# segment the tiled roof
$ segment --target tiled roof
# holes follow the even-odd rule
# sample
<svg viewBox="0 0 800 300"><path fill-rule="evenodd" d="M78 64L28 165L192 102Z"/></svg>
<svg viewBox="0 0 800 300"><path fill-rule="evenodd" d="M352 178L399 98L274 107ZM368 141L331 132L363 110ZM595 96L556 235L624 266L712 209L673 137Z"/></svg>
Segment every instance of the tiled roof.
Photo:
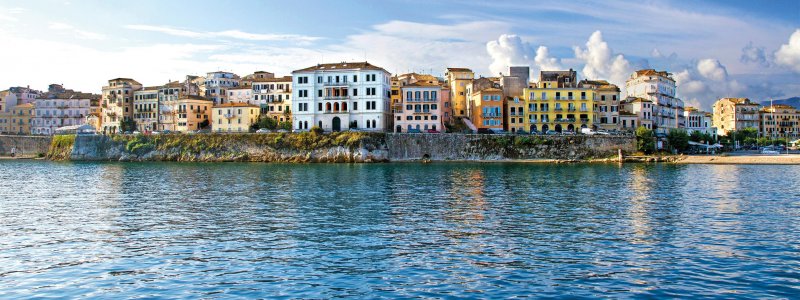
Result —
<svg viewBox="0 0 800 300"><path fill-rule="evenodd" d="M219 104L214 106L213 108L217 108L234 107L246 107L259 108L259 106L258 106L243 102L228 102L230 103Z"/></svg>
<svg viewBox="0 0 800 300"><path fill-rule="evenodd" d="M252 78L247 80L247 81L256 82L292 82L292 76L282 76L284 77L268 78Z"/></svg>
<svg viewBox="0 0 800 300"><path fill-rule="evenodd" d="M643 69L635 72L636 77L641 76L661 76L669 78L671 78L671 74L665 71L657 71L653 69Z"/></svg>
<svg viewBox="0 0 800 300"><path fill-rule="evenodd" d="M318 64L317 65L306 68L293 71L292 73L299 72L303 72L323 70L349 70L353 69L370 70L374 70L383 71L389 73L385 69L371 64L367 62L344 62L340 63Z"/></svg>
<svg viewBox="0 0 800 300"><path fill-rule="evenodd" d="M447 70L447 72L472 72L472 70L468 68L452 67L448 67Z"/></svg>

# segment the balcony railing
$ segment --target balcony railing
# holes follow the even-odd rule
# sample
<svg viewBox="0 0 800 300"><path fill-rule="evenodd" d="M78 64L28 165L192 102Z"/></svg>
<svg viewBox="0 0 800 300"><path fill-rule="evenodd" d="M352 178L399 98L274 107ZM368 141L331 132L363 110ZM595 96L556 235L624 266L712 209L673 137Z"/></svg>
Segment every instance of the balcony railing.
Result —
<svg viewBox="0 0 800 300"><path fill-rule="evenodd" d="M425 98L408 98L404 100L407 102L437 102L437 99Z"/></svg>
<svg viewBox="0 0 800 300"><path fill-rule="evenodd" d="M502 114L482 114L481 116L485 118L501 118L502 116Z"/></svg>
<svg viewBox="0 0 800 300"><path fill-rule="evenodd" d="M587 118L581 118L580 121L582 123L588 123L589 121L589 119Z"/></svg>
<svg viewBox="0 0 800 300"><path fill-rule="evenodd" d="M563 122L561 123L567 122L572 123L570 122L575 122L575 119L573 118L561 118L559 119L555 119L556 122Z"/></svg>
<svg viewBox="0 0 800 300"><path fill-rule="evenodd" d="M237 116L236 114L232 114L228 113L229 114L224 114L223 117L227 119L236 118Z"/></svg>
<svg viewBox="0 0 800 300"><path fill-rule="evenodd" d="M349 84L349 82L324 82L323 85L326 86L348 86Z"/></svg>
<svg viewBox="0 0 800 300"><path fill-rule="evenodd" d="M557 107L553 109L555 110L553 111L559 112L563 111L563 108Z"/></svg>
<svg viewBox="0 0 800 300"><path fill-rule="evenodd" d="M349 113L348 111L344 110L326 110L322 112L325 114L342 114Z"/></svg>
<svg viewBox="0 0 800 300"><path fill-rule="evenodd" d="M346 100L350 99L350 96L326 96L322 98L325 100Z"/></svg>
<svg viewBox="0 0 800 300"><path fill-rule="evenodd" d="M413 114L429 114L432 112L429 110L414 110Z"/></svg>
<svg viewBox="0 0 800 300"><path fill-rule="evenodd" d="M571 107L567 109L569 110L567 111L571 112L575 112L577 110L573 107Z"/></svg>

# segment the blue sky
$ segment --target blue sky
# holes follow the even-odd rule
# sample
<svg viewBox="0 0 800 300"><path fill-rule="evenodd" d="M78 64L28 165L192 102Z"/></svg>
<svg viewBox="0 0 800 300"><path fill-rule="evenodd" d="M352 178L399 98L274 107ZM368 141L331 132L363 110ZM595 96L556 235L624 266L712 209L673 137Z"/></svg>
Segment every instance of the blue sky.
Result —
<svg viewBox="0 0 800 300"><path fill-rule="evenodd" d="M132 77L147 85L155 85L187 75L225 69L243 75L263 69L281 75L316 63L366 59L396 73L415 71L440 75L447 66L469 67L485 76L496 75L510 65L531 65L534 78L540 69L575 68L584 77L610 80L621 85L633 69L651 67L671 71L679 83L679 93L688 103L706 108L719 97L742 96L762 100L800 95L800 1L577 1L559 3L524 1L130 1L0 1L0 39L5 45L0 60L0 87L23 85L44 89L48 83L64 83L67 87L97 93L107 78ZM796 34L796 44L789 41Z"/></svg>

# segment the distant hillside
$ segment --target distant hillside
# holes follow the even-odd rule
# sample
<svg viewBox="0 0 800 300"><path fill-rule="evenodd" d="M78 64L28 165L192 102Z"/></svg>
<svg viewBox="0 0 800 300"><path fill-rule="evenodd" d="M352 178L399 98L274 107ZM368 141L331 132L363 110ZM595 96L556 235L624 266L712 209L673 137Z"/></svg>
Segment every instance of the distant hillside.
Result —
<svg viewBox="0 0 800 300"><path fill-rule="evenodd" d="M792 98L776 100L773 100L772 104L784 104L792 106L796 108L800 108L800 97L792 97ZM762 101L761 104L763 106L769 106L771 101L767 100L766 101Z"/></svg>

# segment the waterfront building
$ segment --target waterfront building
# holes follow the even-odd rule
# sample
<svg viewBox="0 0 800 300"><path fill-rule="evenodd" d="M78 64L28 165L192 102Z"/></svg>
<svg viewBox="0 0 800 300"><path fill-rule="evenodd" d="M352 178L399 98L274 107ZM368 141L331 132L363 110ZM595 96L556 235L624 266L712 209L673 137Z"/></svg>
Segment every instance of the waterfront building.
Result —
<svg viewBox="0 0 800 300"><path fill-rule="evenodd" d="M639 118L636 114L625 111L620 111L619 116L619 120L620 124L619 129L622 131L633 132L640 126L639 122Z"/></svg>
<svg viewBox="0 0 800 300"><path fill-rule="evenodd" d="M447 68L446 75L446 82L449 87L451 95L450 96L450 100L452 104L452 111L453 117L459 117L459 118L468 116L467 108L469 95L466 90L467 85L475 79L475 75L473 71L467 68Z"/></svg>
<svg viewBox="0 0 800 300"><path fill-rule="evenodd" d="M621 115L626 115L620 127L622 130L630 130L635 131L636 128L643 127L653 130L653 110L655 105L651 100L635 97L628 97L620 103ZM635 117L634 121L631 116Z"/></svg>
<svg viewBox="0 0 800 300"><path fill-rule="evenodd" d="M177 113L179 99L191 97L197 99L206 99L202 97L202 89L198 83L199 79L194 76L188 76L184 82L172 81L164 85L159 87L158 98L158 116L157 125L154 130L167 131L178 131L178 126Z"/></svg>
<svg viewBox="0 0 800 300"><path fill-rule="evenodd" d="M200 96L186 95L177 100L174 112L176 124L175 125L175 131L184 132L198 130L206 128L211 125L211 112L214 105L212 101Z"/></svg>
<svg viewBox="0 0 800 300"><path fill-rule="evenodd" d="M0 112L9 112L13 108L18 105L29 103L33 103L43 92L29 88L31 87L29 86L26 87L11 87L8 89L0 92Z"/></svg>
<svg viewBox="0 0 800 300"><path fill-rule="evenodd" d="M470 95L469 99L468 109L470 113L469 118L472 123L479 129L483 129L502 130L504 126L503 123L504 115L503 110L505 97L502 90L499 85L487 78L481 78L474 81L467 89ZM481 83L481 81L488 82L488 85Z"/></svg>
<svg viewBox="0 0 800 300"><path fill-rule="evenodd" d="M134 111L133 115L133 119L136 124L137 130L141 132L150 132L158 129L159 101L159 86L155 86L151 87L146 87L133 93L133 107Z"/></svg>
<svg viewBox="0 0 800 300"><path fill-rule="evenodd" d="M204 84L206 98L212 100L215 105L226 103L228 98L228 90L240 86L240 77L234 73L221 71L217 71L215 72L208 72Z"/></svg>
<svg viewBox="0 0 800 300"><path fill-rule="evenodd" d="M595 122L594 123L597 129L614 130L620 129L620 115L619 111L620 105L620 91L619 87L604 80L582 80L578 85L582 87L587 87L595 90L595 96L593 109Z"/></svg>
<svg viewBox="0 0 800 300"><path fill-rule="evenodd" d="M227 101L229 103L241 103L254 104L255 101L253 95L253 86L243 84L236 87L232 87L227 89L228 96Z"/></svg>
<svg viewBox="0 0 800 300"><path fill-rule="evenodd" d="M99 101L100 95L79 92L64 89L59 85L51 85L47 93L42 94L34 103L35 109L35 115L31 123L31 130L32 134L50 135L55 133L56 129L60 127L82 125L86 123L87 117L92 111L93 104L96 105Z"/></svg>
<svg viewBox="0 0 800 300"><path fill-rule="evenodd" d="M428 130L443 131L443 97L442 89L437 80L420 80L412 83L403 85L400 89L401 99L401 107L394 110L394 119L395 132L425 132Z"/></svg>
<svg viewBox="0 0 800 300"><path fill-rule="evenodd" d="M7 112L0 111L0 133L6 134L31 135L31 129L32 119L35 111L33 103L25 103L13 107Z"/></svg>
<svg viewBox="0 0 800 300"><path fill-rule="evenodd" d="M386 131L392 119L390 100L391 89L390 84L391 74L384 69L366 62L345 62L341 63L321 64L291 72L293 76L292 105L293 130L298 131L305 131L317 125L326 131L340 131L348 128L370 131Z"/></svg>
<svg viewBox="0 0 800 300"><path fill-rule="evenodd" d="M747 98L721 98L713 104L713 126L717 128L718 135L727 136L729 132L740 130L747 128L759 129L759 104L754 102Z"/></svg>
<svg viewBox="0 0 800 300"><path fill-rule="evenodd" d="M634 72L626 82L626 95L629 97L635 97L650 100L653 104L652 127L656 132L666 134L672 128L681 128L685 127L684 110L684 104L682 100L675 97L676 93L676 84L671 74L665 71L657 71L653 69L644 69Z"/></svg>
<svg viewBox="0 0 800 300"><path fill-rule="evenodd" d="M102 88L102 131L105 133L121 133L123 129L132 130L135 128L123 128L124 122L129 122L133 120L133 93L141 89L143 85L135 80L128 78L116 78L108 81L108 85Z"/></svg>
<svg viewBox="0 0 800 300"><path fill-rule="evenodd" d="M800 113L794 106L779 104L774 104L776 105L765 106L759 111L760 117L759 135L764 137L773 138L783 138L789 141L796 140L800 135Z"/></svg>
<svg viewBox="0 0 800 300"><path fill-rule="evenodd" d="M692 107L686 107L684 111L684 115L686 122L686 130L688 134L692 134L694 132L699 132L704 134L708 134L716 138L717 132L716 128L713 125L713 117L711 113L702 111L696 108Z"/></svg>
<svg viewBox="0 0 800 300"><path fill-rule="evenodd" d="M215 105L213 108L212 121L213 119L212 130L215 132L250 132L250 126L258 121L260 110L259 106L243 102L230 102L228 103Z"/></svg>
<svg viewBox="0 0 800 300"><path fill-rule="evenodd" d="M505 106L505 118L503 122L504 126L504 130L508 131L512 133L525 132L529 129L526 127L525 120L526 115L525 112L525 108L527 105L524 99L518 96L512 97L506 97Z"/></svg>
<svg viewBox="0 0 800 300"><path fill-rule="evenodd" d="M527 117L525 121L525 127L530 131L539 131L544 132L551 130L558 132L568 131L577 132L582 128L595 128L594 103L596 90L590 87L578 85L577 72L571 69L567 71L541 71L539 81L523 91L523 98L527 106Z"/></svg>
<svg viewBox="0 0 800 300"><path fill-rule="evenodd" d="M260 107L260 111L262 116L270 117L279 122L291 122L292 118L291 108L292 106L292 76L275 77L267 72L257 72L252 79L248 79L248 83L252 88L252 99L246 102ZM270 74L270 76L265 75Z"/></svg>

